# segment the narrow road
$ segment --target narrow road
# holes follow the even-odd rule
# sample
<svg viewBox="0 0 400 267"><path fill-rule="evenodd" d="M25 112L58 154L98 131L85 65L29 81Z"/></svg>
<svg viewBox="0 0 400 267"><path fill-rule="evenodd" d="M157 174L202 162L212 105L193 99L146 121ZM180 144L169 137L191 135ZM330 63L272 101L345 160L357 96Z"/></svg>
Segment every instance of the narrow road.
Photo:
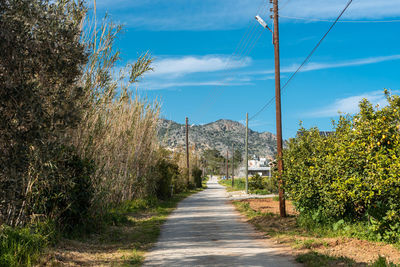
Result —
<svg viewBox="0 0 400 267"><path fill-rule="evenodd" d="M223 186L218 184L216 178L208 181L208 188L183 200L178 207L170 216L162 228L160 237L154 248L147 255L143 266L297 266L290 255L283 255L279 249L270 245L257 234L250 225L242 221L240 216L226 198L226 192Z"/></svg>

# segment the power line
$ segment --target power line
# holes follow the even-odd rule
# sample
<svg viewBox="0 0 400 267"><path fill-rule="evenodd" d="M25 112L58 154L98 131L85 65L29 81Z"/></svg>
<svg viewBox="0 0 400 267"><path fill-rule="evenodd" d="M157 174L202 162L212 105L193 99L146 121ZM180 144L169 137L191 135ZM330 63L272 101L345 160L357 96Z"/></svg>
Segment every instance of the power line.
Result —
<svg viewBox="0 0 400 267"><path fill-rule="evenodd" d="M303 67L308 61L320 45L322 42L333 28L345 12L353 1L354 0L349 0L345 7L327 31L316 45L311 51L295 72L291 74L289 78L281 88L282 91L290 82L294 77ZM275 98L275 96L274 96L257 112L249 119L251 120L253 119L257 116L270 105Z"/></svg>
<svg viewBox="0 0 400 267"><path fill-rule="evenodd" d="M283 90L289 83L300 70L307 62L311 57L320 45L336 24L344 13L348 8L353 1L354 0L349 0L349 1L336 19L333 23L328 30L317 44L312 50L306 58L298 68L290 77L285 83L281 90Z"/></svg>
<svg viewBox="0 0 400 267"><path fill-rule="evenodd" d="M229 70L230 64L233 64L233 60L236 56L238 65L240 66L246 61L247 55L251 52L263 32L261 31L258 35L256 34L257 30L255 25L252 24L252 18L249 22L251 26L247 28L246 32L242 37L235 49L228 59L223 69ZM268 6L263 4L267 1L263 0L257 10L257 13L262 14L267 11ZM215 93L222 93L220 92L215 92L218 90L214 90L208 94L207 101L206 105L200 106L198 110L200 110L200 107L206 107L210 103L208 99L214 99L216 98L211 96Z"/></svg>
<svg viewBox="0 0 400 267"><path fill-rule="evenodd" d="M340 23L389 23L400 22L400 20L341 20ZM289 19L300 20L322 22L334 22L334 20L323 19L315 18L296 17L292 16L286 16L280 15L280 17Z"/></svg>
<svg viewBox="0 0 400 267"><path fill-rule="evenodd" d="M249 35L250 37L244 42L245 44L240 47L238 54L238 66L242 66L247 58L247 57L254 48L264 31L261 30L257 30L256 24L252 24L252 26ZM212 98L211 102L207 102L210 106L216 102L221 96L223 92L223 86L222 89L218 91L215 90L216 97ZM268 5L264 5L265 0L264 0L258 9L257 14L258 14L262 15L268 11ZM251 24L252 20L250 20ZM210 96L212 95L211 93Z"/></svg>
<svg viewBox="0 0 400 267"><path fill-rule="evenodd" d="M251 117L250 117L249 121L253 120L256 117L261 113L272 103L273 103L273 102L275 98L275 96L273 97L258 111Z"/></svg>
<svg viewBox="0 0 400 267"><path fill-rule="evenodd" d="M253 49L261 36L262 35L264 31L260 31L260 32L249 47L249 48L243 56L243 57L239 65L243 65L241 64L244 63L244 61ZM222 89L218 91L214 91L216 94L216 96L210 99L212 100L208 102L210 106L217 102L217 101L221 96L221 95L223 92L224 88L222 86Z"/></svg>
<svg viewBox="0 0 400 267"><path fill-rule="evenodd" d="M279 11L283 10L288 4L290 1L291 0L287 0L279 9Z"/></svg>

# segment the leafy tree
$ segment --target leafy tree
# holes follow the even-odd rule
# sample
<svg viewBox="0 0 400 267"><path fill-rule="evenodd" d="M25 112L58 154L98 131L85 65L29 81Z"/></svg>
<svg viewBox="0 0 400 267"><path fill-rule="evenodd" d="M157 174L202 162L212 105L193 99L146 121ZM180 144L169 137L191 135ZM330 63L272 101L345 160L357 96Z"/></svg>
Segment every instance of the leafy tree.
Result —
<svg viewBox="0 0 400 267"><path fill-rule="evenodd" d="M221 173L221 167L223 166L225 159L220 153L217 149L208 149L204 151L203 152L202 157L202 161L204 161L207 170L212 173L215 174Z"/></svg>
<svg viewBox="0 0 400 267"><path fill-rule="evenodd" d="M2 0L0 6L0 141L0 220L13 225L20 224L26 216L25 211L30 194L41 186L47 183L46 170L53 170L59 168L58 172L61 176L63 167L54 160L61 153L71 153L64 148L68 145L66 133L79 122L82 109L80 100L84 92L77 82L81 74L82 67L87 59L85 48L80 42L80 24L85 13L84 7L81 1L65 0L56 2L35 0Z"/></svg>
<svg viewBox="0 0 400 267"><path fill-rule="evenodd" d="M202 172L198 167L194 167L192 170L192 177L193 177L196 188L201 188L202 186L202 177L203 173Z"/></svg>
<svg viewBox="0 0 400 267"><path fill-rule="evenodd" d="M284 179L287 192L302 215L317 223L333 223L341 220L356 221L365 221L378 240L396 242L400 240L400 148L400 97L385 91L389 105L381 108L375 108L365 99L359 103L360 112L353 116L341 116L335 127L334 134L326 137L321 136L316 128L308 130L302 128L296 138L290 140L287 147L284 151Z"/></svg>

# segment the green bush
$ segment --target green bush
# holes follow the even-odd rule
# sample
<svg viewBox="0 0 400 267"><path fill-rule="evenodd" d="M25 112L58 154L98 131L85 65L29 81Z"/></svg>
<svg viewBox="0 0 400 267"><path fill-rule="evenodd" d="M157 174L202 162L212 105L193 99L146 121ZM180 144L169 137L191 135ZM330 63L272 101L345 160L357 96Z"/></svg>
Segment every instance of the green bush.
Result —
<svg viewBox="0 0 400 267"><path fill-rule="evenodd" d="M238 190L245 190L246 186L246 180L243 178L234 178L234 188ZM231 185L231 180L227 180L227 184L230 185Z"/></svg>
<svg viewBox="0 0 400 267"><path fill-rule="evenodd" d="M249 181L249 189L251 190L264 189L264 184L262 176L258 175L260 174L256 174L250 178Z"/></svg>
<svg viewBox="0 0 400 267"><path fill-rule="evenodd" d="M255 175L249 179L249 190L253 193L262 194L277 193L278 191L278 186L277 179L274 177L263 177L258 174Z"/></svg>
<svg viewBox="0 0 400 267"><path fill-rule="evenodd" d="M91 183L90 176L94 172L94 167L92 161L80 159L74 152L73 148L61 147L53 150L51 159L43 164L40 169L36 169L32 174L37 177L41 177L32 188L31 194L28 195L28 199L31 204L28 213L33 214L43 214L55 221L60 231L68 234L77 231L85 231L85 227L91 224L90 213L91 202L93 193L93 187ZM44 180L43 176L47 177Z"/></svg>
<svg viewBox="0 0 400 267"><path fill-rule="evenodd" d="M202 169L201 171L198 167L194 167L192 170L192 177L193 177L196 188L202 188Z"/></svg>
<svg viewBox="0 0 400 267"><path fill-rule="evenodd" d="M56 237L55 232L54 223L48 222L44 222L21 228L21 227L14 228L4 225L0 227L0 266L8 267L11 266L31 266L37 262L43 249L50 243L54 243Z"/></svg>
<svg viewBox="0 0 400 267"><path fill-rule="evenodd" d="M179 176L180 176L179 167L178 165L169 161L165 159L160 159L155 168L154 172L157 177L157 181L156 196L160 199L165 199L171 197L171 188L174 184L174 181L178 180Z"/></svg>
<svg viewBox="0 0 400 267"><path fill-rule="evenodd" d="M363 100L360 104L360 112L354 116L341 116L338 123L334 124L335 130L333 134L328 136L321 136L316 128L308 130L301 128L297 137L290 140L284 152L284 177L286 192L293 201L303 217L308 217L315 222L332 224L342 219L352 222L359 221L366 221L369 226L368 230L375 234L376 239L391 242L400 242L400 130L400 96L393 96L385 91L389 105L375 110L367 100Z"/></svg>
<svg viewBox="0 0 400 267"><path fill-rule="evenodd" d="M275 176L271 176L273 177L265 177L264 180L264 188L268 193L272 193L277 194L279 190L278 189L278 181Z"/></svg>

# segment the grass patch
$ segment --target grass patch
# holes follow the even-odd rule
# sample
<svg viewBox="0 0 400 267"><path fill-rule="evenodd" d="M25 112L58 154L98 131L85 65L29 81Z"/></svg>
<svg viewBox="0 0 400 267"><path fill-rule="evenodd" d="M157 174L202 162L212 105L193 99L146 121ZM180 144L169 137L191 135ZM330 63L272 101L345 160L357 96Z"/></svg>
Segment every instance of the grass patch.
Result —
<svg viewBox="0 0 400 267"><path fill-rule="evenodd" d="M344 266L348 267L357 266L383 267L397 267L398 265L388 261L385 257L379 256L379 258L371 264L362 263L358 263L351 259L344 257L334 257L322 254L315 252L309 252L304 254L303 254L296 257L296 261L303 264L307 267L335 266Z"/></svg>
<svg viewBox="0 0 400 267"><path fill-rule="evenodd" d="M343 257L333 257L325 255L315 252L308 252L310 253L303 254L296 257L296 261L303 264L308 267L334 266L362 266L360 265L356 265L356 262L350 259ZM365 266L367 265L362 265Z"/></svg>
<svg viewBox="0 0 400 267"><path fill-rule="evenodd" d="M133 250L132 255L131 255L128 257L122 256L123 264L120 265L124 267L132 266L136 267L137 266L141 266L141 264L144 260L144 256L139 253L135 250Z"/></svg>
<svg viewBox="0 0 400 267"><path fill-rule="evenodd" d="M232 187L232 181L230 180L225 180L219 179L218 183L226 187L227 191L241 191L245 190L245 178L234 178L234 187Z"/></svg>
<svg viewBox="0 0 400 267"><path fill-rule="evenodd" d="M246 185L245 178L234 178L234 186L232 187L232 179L226 180L219 179L218 183L226 187L226 189L228 192L237 191L245 191ZM250 181L252 178L253 177L249 177L249 193L251 194L264 195L271 194L271 190L267 189L252 189L250 185ZM265 179L270 179L268 178L262 178Z"/></svg>
<svg viewBox="0 0 400 267"><path fill-rule="evenodd" d="M388 261L385 257L381 256L379 256L379 258L370 266L375 267L396 267L400 265L397 265L392 262Z"/></svg>
<svg viewBox="0 0 400 267"><path fill-rule="evenodd" d="M319 247L323 246L325 247L329 247L329 246L328 242L319 240L311 239L295 239L295 245L294 247L298 249L310 249Z"/></svg>
<svg viewBox="0 0 400 267"><path fill-rule="evenodd" d="M4 225L0 227L0 266L32 266L38 261L44 249L55 241L56 235L54 224L50 222L42 222L23 227L18 227L14 228Z"/></svg>

